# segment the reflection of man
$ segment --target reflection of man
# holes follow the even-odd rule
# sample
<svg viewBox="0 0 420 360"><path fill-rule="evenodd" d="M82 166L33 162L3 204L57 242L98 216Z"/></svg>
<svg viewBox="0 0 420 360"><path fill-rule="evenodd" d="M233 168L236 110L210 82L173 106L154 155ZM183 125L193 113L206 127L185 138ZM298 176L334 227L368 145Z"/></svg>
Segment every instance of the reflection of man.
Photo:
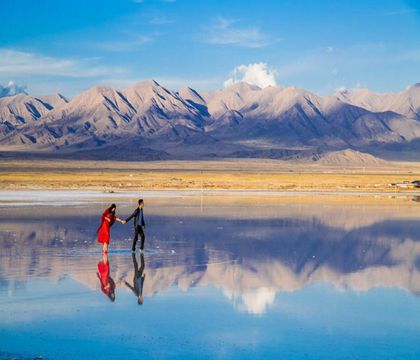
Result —
<svg viewBox="0 0 420 360"><path fill-rule="evenodd" d="M138 240L138 236L140 235L141 239L140 249L143 250L144 248L145 235L144 232L145 224L143 212L144 207L144 203L143 199L139 199L138 202L138 206L134 211L131 216L128 217L125 221L125 222L129 222L133 217L134 219L134 236L132 246L133 253L136 249L136 245Z"/></svg>
<svg viewBox="0 0 420 360"><path fill-rule="evenodd" d="M133 285L132 287L127 281L124 281L125 285L133 291L133 292L136 296L138 300L138 305L142 305L143 301L143 297L142 295L145 276L144 272L145 264L144 259L144 255L140 253L140 267L139 269L138 265L135 252L132 255L133 264L134 268Z"/></svg>

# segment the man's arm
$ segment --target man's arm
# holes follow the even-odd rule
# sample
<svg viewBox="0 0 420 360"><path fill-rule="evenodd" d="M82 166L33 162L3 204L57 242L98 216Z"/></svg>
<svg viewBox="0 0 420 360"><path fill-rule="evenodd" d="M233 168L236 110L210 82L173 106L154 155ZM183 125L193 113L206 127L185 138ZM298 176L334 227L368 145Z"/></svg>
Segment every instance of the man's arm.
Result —
<svg viewBox="0 0 420 360"><path fill-rule="evenodd" d="M124 284L131 290L136 294L136 291L134 287L130 285L127 281L124 280Z"/></svg>
<svg viewBox="0 0 420 360"><path fill-rule="evenodd" d="M139 208L135 209L133 213L125 220L125 222L129 222L130 220L136 216L138 209Z"/></svg>

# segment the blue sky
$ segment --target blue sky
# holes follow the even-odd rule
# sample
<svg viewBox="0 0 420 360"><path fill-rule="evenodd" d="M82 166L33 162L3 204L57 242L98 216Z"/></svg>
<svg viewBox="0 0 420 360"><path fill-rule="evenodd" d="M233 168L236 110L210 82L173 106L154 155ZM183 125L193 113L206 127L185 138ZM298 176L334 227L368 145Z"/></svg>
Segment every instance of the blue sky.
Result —
<svg viewBox="0 0 420 360"><path fill-rule="evenodd" d="M376 91L398 91L413 83L420 82L420 0L343 1L275 0L246 1L186 0L110 0L10 1L0 0L1 29L0 34L0 84L5 85L10 81L25 86L30 94L42 94L60 92L70 97L99 83L122 88L138 80L153 78L175 90L186 84L201 91L220 89L238 66L259 63L266 64L265 71L269 72L279 86L295 85L324 95L342 87L368 87Z"/></svg>

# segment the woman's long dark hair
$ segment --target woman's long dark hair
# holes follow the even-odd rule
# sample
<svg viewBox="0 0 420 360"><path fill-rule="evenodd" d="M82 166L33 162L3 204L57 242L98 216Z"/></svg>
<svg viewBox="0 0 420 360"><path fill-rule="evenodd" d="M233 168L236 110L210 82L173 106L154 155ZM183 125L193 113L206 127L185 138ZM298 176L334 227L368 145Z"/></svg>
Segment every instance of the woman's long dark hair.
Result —
<svg viewBox="0 0 420 360"><path fill-rule="evenodd" d="M111 204L111 205L108 209L110 213L115 213L116 205L115 204ZM114 208L114 212L113 210Z"/></svg>

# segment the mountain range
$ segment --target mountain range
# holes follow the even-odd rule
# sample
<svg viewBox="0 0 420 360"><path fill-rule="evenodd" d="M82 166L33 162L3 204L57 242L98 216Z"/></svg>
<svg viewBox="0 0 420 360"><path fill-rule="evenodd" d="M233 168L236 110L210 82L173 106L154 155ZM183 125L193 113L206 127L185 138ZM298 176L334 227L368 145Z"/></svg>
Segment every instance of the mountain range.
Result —
<svg viewBox="0 0 420 360"><path fill-rule="evenodd" d="M104 86L96 86L70 100L59 94L37 97L21 94L0 98L0 149L4 152L115 159L185 159L231 157L277 158L281 159L314 158L314 154L347 149L352 149L392 158L420 160L420 84L416 84L399 93L378 94L365 89L343 90L328 96L320 96L300 88L270 86L263 89L243 82L238 82L227 88L211 93L200 93L190 88L183 88L176 92L166 88L153 80L135 83L123 91Z"/></svg>

